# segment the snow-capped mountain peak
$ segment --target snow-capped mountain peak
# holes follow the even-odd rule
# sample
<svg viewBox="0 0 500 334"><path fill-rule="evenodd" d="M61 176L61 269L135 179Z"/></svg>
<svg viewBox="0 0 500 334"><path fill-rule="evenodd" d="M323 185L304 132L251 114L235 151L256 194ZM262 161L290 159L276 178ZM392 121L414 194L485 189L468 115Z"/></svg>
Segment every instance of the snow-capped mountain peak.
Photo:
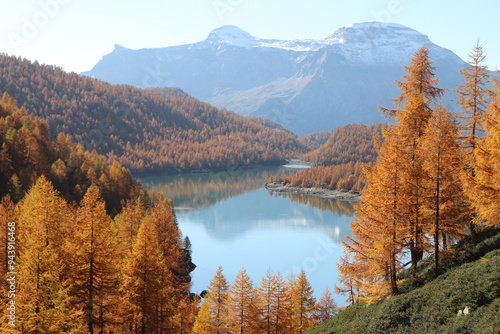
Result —
<svg viewBox="0 0 500 334"><path fill-rule="evenodd" d="M378 41L384 41L391 40L392 43L397 42L402 42L406 43L410 41L414 42L425 43L430 41L427 36L415 30L399 24L382 22L365 22L363 23L356 23L338 29L334 34L327 38L327 40L343 40L352 43L362 43Z"/></svg>
<svg viewBox="0 0 500 334"><path fill-rule="evenodd" d="M228 26L223 26L212 31L209 35L206 41L211 42L230 44L235 46L246 47L250 47L258 45L257 39L248 33L239 28L235 26L227 25Z"/></svg>

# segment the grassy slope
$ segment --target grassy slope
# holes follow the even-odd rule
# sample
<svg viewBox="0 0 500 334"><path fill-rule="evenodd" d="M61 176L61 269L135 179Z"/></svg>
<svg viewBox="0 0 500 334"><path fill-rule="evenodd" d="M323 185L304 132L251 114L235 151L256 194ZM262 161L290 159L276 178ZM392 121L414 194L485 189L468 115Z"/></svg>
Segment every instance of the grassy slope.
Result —
<svg viewBox="0 0 500 334"><path fill-rule="evenodd" d="M425 285L419 288L414 288L405 281L400 286L402 293L389 299L378 302L368 306L359 303L343 311L331 319L308 331L307 334L341 333L500 333L500 230L486 232L482 237L482 241L474 246L463 246L456 251L459 255L454 258L443 261L440 273L436 274L433 268L433 259L429 257L421 267L421 274L425 281ZM457 316L458 310L463 310L467 305L475 310L468 315Z"/></svg>

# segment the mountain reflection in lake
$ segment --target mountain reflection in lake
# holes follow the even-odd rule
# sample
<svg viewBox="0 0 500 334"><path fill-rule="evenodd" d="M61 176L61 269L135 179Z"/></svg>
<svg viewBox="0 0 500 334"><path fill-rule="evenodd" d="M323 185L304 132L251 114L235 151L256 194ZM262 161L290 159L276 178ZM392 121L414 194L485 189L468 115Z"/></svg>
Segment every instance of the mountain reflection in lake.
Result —
<svg viewBox="0 0 500 334"><path fill-rule="evenodd" d="M336 282L337 274L336 264L341 254L340 240L350 233L349 223L353 218L353 203L293 194L272 194L262 186L272 176L279 177L293 173L293 169L281 167L265 167L242 171L142 178L145 189L161 192L173 200L180 228L184 235L188 235L193 245L193 261L197 266L194 275L194 292L200 292L205 289L219 265L223 265L225 274L231 283L239 270L243 265L257 286L268 267L287 275L292 271L297 275L300 268L304 268L318 298L327 284L331 290ZM337 298L337 302L341 303L342 298Z"/></svg>

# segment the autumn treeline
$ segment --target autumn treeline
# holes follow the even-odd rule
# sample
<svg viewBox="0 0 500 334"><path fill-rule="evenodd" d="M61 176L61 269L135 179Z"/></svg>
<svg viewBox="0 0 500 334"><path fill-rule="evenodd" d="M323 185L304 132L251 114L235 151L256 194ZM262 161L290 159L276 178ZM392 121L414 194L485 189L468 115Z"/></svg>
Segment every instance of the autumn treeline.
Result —
<svg viewBox="0 0 500 334"><path fill-rule="evenodd" d="M268 180L271 182L277 182L285 185L298 186L306 188L315 187L321 187L345 191L360 192L363 188L366 181L364 171L365 163L358 161L356 162L350 162L346 164L327 166L319 166L308 169L300 170L286 177L273 177Z"/></svg>
<svg viewBox="0 0 500 334"><path fill-rule="evenodd" d="M282 178L273 178L273 180L286 185L297 186L308 188L313 187L320 187L345 191L359 192L364 188L366 180L363 170L365 165L371 165L376 160L377 154L377 149L373 142L382 139L382 131L386 125L381 123L372 125L350 124L335 129L330 136L324 145L313 151L302 156L303 159L312 163L315 167L308 169L300 170L290 176Z"/></svg>
<svg viewBox="0 0 500 334"><path fill-rule="evenodd" d="M303 269L296 278L292 275L286 280L280 272L274 274L270 268L261 280L260 285L255 286L251 278L243 267L238 273L233 284L229 285L221 267L219 266L206 292L193 328L193 333L202 334L221 333L250 333L254 334L265 333L284 333L288 334L301 333L318 323L327 320L337 313L338 309L332 298L330 291L326 288L318 304L313 294L314 292Z"/></svg>
<svg viewBox="0 0 500 334"><path fill-rule="evenodd" d="M88 188L93 184L99 187L101 195L105 201L107 212L112 216L121 211L123 201L140 196L144 191L140 183L133 180L129 170L123 167L116 160L110 165L105 157L98 155L95 151L91 153L85 150L83 146L72 142L69 136L61 134L51 141L47 122L27 112L23 107L18 108L13 98L5 92L0 102L0 198L9 195L16 204L31 187L39 176L44 175L49 179L68 203L80 202Z"/></svg>
<svg viewBox="0 0 500 334"><path fill-rule="evenodd" d="M154 89L144 90L124 85L111 85L102 81L71 73L65 73L62 69L51 66L44 66L25 60L0 54L0 92L7 92L24 108L35 115L47 120L53 135L60 133L72 136L73 141L81 144L88 150L104 155L137 173L172 173L199 170L225 170L239 166L267 165L282 162L284 158L297 156L307 151L308 147L299 141L297 136L270 121L246 118L226 110L220 110L174 89Z"/></svg>
<svg viewBox="0 0 500 334"><path fill-rule="evenodd" d="M191 330L197 309L197 299L190 294L190 272L195 268L191 261L191 247L188 239L183 239L177 225L172 202L158 195L154 195L146 200L127 201L122 212L113 219L107 214L98 187L93 185L89 187L79 205L69 205L59 194L48 179L42 175L16 206L7 194L0 203L0 226L2 233L1 264L2 277L12 277L11 271L7 265L6 234L8 223L15 222L15 247L17 254L15 261L15 328L8 324L9 309L2 308L2 333L187 333ZM2 305L6 305L12 298L7 295L8 287L4 281L1 293Z"/></svg>
<svg viewBox="0 0 500 334"><path fill-rule="evenodd" d="M178 228L172 202L159 195L146 193L139 182L133 180L129 171L115 161L110 165L105 157L87 151L79 144L72 143L69 137L63 134L50 141L47 122L20 109L8 94L4 94L0 103L0 277L11 278L7 273L15 271L15 299L8 294L9 286L4 278L0 294L2 322L1 333L109 333L187 333L192 327L197 309L197 297L189 293L191 280L190 273L193 269L189 239L183 239ZM16 300L15 328L8 324L9 311L5 307L10 300ZM10 254L12 238L17 257ZM9 260L15 260L14 270L9 267Z"/></svg>
<svg viewBox="0 0 500 334"><path fill-rule="evenodd" d="M378 139L382 139L382 130L387 126L381 122L373 125L353 124L349 124L335 129L331 134L326 143L316 150L303 155L302 158L316 166L321 165L325 166L346 164L346 163L359 161L366 162L374 162L377 157L377 149L374 144L374 138Z"/></svg>
<svg viewBox="0 0 500 334"><path fill-rule="evenodd" d="M398 293L398 274L411 264L411 281L415 286L423 283L418 271L418 264L424 257L433 254L436 272L439 273L440 258L447 255L454 241L467 237L473 240L476 229L499 225L500 199L500 82L499 78L489 78L489 71L482 64L484 57L482 46L477 42L471 54L470 66L461 70L465 82L456 89L458 95L457 102L461 109L458 117L443 106L441 99L445 91L437 87L438 83L427 47L422 47L414 55L401 82L396 82L402 94L395 101L395 109L381 108L382 112L396 121L384 131L384 137L376 164L367 170L367 184L356 212L356 219L351 224L352 233L347 242L343 242L344 254L338 266L342 285L335 290L347 294L351 303L358 299L370 302Z"/></svg>

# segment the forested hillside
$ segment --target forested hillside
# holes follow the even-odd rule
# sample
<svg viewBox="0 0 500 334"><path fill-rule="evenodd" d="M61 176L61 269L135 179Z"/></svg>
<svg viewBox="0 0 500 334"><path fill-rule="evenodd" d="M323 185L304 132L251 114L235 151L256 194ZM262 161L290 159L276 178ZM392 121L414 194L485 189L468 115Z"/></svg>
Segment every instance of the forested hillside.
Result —
<svg viewBox="0 0 500 334"><path fill-rule="evenodd" d="M191 274L195 267L191 260L191 243L179 231L172 202L161 195L146 192L140 183L133 180L129 171L116 161L109 165L106 158L94 152L90 153L79 144L72 143L68 136L60 134L51 141L47 122L17 107L13 98L4 93L0 105L0 275L11 279L7 285L4 280L0 301L5 306L14 304L14 314L6 307L2 307L0 333L47 333L148 332L186 333L191 330L197 310L198 297L190 294Z"/></svg>
<svg viewBox="0 0 500 334"><path fill-rule="evenodd" d="M335 129L324 145L314 151L308 153L303 155L303 159L310 162L315 166L321 165L325 166L345 164L349 162L375 162L377 155L377 149L374 143L374 139L382 140L382 129L387 125L380 123L371 125L355 124L349 124Z"/></svg>
<svg viewBox="0 0 500 334"><path fill-rule="evenodd" d="M14 202L18 202L32 186L39 176L44 175L51 181L53 185L68 202L80 202L89 187L93 184L98 186L101 194L106 203L107 212L113 216L121 210L123 202L139 196L144 192L140 184L133 180L129 171L115 161L111 166L107 164L107 159L95 152L90 153L84 149L82 145L73 143L67 135L60 134L54 139L49 138L49 128L46 121L28 113L23 107L18 108L13 98L5 93L0 101L0 198L9 195Z"/></svg>
<svg viewBox="0 0 500 334"><path fill-rule="evenodd" d="M312 163L315 167L308 169L300 170L290 176L281 178L273 178L273 181L287 185L298 186L307 188L312 187L319 187L344 191L360 192L365 185L366 180L364 172L364 167L373 164L377 157L377 150L376 143L382 141L382 130L387 126L382 123L372 125L350 124L335 129L324 145L313 151L303 155L302 159ZM304 142L309 142L310 139Z"/></svg>
<svg viewBox="0 0 500 334"><path fill-rule="evenodd" d="M217 170L261 164L271 164L281 162L286 157L292 157L307 152L307 147L299 141L296 136L278 126L268 127L273 122L263 121L258 123L226 110L220 110L198 100L189 97L176 90L143 90L128 86L111 85L104 82L75 74L69 74L57 67L45 66L15 57L0 55L0 90L8 93L24 108L35 115L47 119L53 137L60 132L72 136L73 141L81 144L90 151L94 149L99 153L117 161L136 172L163 173L198 170Z"/></svg>
<svg viewBox="0 0 500 334"><path fill-rule="evenodd" d="M402 80L396 83L402 94L397 98L393 109L381 107L381 111L396 122L383 131L384 139L374 166L367 169L367 183L356 211L356 218L351 224L351 235L342 242L343 254L338 263L340 285L335 287L335 291L346 296L352 306L341 316L310 332L315 333L334 333L344 331L346 327L361 333L383 332L388 333L498 333L499 272L493 269L498 264L500 191L500 155L498 150L500 139L500 79L489 77L482 47L478 41L471 53L470 65L460 71L465 81L457 87L460 123L455 115L445 108L441 100L445 90L441 88L426 47L421 47L414 55ZM457 269L452 267L474 261Z"/></svg>

